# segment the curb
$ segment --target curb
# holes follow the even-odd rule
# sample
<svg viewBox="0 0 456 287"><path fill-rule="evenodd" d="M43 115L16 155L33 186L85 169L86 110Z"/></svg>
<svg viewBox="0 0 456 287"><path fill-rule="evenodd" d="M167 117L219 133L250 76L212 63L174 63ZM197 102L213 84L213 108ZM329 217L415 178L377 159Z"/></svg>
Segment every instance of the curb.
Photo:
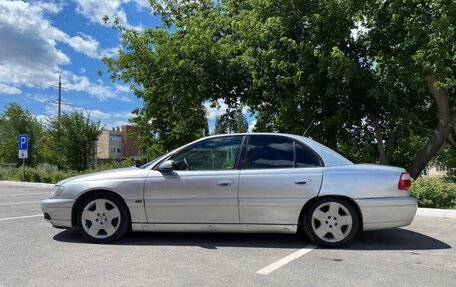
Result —
<svg viewBox="0 0 456 287"><path fill-rule="evenodd" d="M0 180L0 185L8 185L19 186L38 187L52 188L54 185L55 184L44 183L28 182L10 181L6 181Z"/></svg>
<svg viewBox="0 0 456 287"><path fill-rule="evenodd" d="M419 216L437 217L444 218L456 218L456 210L441 209L427 208L418 208L416 215Z"/></svg>

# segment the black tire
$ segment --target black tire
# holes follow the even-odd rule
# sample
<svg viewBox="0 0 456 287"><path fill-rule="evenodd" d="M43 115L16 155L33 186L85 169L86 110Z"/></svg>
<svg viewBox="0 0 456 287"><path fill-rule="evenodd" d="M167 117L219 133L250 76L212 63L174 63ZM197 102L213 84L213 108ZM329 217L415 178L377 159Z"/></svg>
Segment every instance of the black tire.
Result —
<svg viewBox="0 0 456 287"><path fill-rule="evenodd" d="M131 220L129 215L128 208L124 202L111 194L107 192L98 192L84 199L80 205L77 212L77 226L83 238L91 242L98 243L109 243L115 241L119 239L127 233L130 227ZM106 201L108 201L106 205L107 207L112 206L118 209L119 213L119 217L111 221L111 224L116 228L114 233L108 236L108 235L103 229L98 232L98 238L91 235L86 231L86 227L90 229L88 226L90 220L83 220L82 215L85 208L94 201L100 199ZM103 230L106 234L101 234ZM110 218L105 218L106 221ZM98 221L98 217L96 220Z"/></svg>
<svg viewBox="0 0 456 287"><path fill-rule="evenodd" d="M313 203L305 212L303 221L304 225L304 230L309 239L318 245L334 247L343 245L349 242L357 235L359 228L359 215L356 209L351 202L338 198L323 198ZM346 222L350 219L346 216L351 216L351 225ZM315 216L321 217L325 214L325 219L319 219ZM319 236L315 230L320 230L320 227L322 228ZM331 206L336 206L330 211ZM334 213L337 208L336 216ZM329 218L326 220L326 214Z"/></svg>

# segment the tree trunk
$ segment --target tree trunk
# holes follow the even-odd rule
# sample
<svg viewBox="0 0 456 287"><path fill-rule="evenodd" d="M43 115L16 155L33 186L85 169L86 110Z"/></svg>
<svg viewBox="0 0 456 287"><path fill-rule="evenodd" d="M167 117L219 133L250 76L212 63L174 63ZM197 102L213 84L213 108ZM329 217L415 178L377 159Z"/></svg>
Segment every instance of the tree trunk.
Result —
<svg viewBox="0 0 456 287"><path fill-rule="evenodd" d="M383 135L383 130L377 117L372 114L369 114L369 118L371 122L374 127L375 136L380 159L380 164L389 165L390 163L396 141L402 134L406 127L404 124L399 124L397 128L388 136L386 140L384 140Z"/></svg>
<svg viewBox="0 0 456 287"><path fill-rule="evenodd" d="M390 160L385 150L385 148L382 133L383 130L381 126L377 117L372 114L369 114L369 118L374 128L375 135L377 147L379 154L380 160L380 164L385 164L385 165L389 164L389 160Z"/></svg>
<svg viewBox="0 0 456 287"><path fill-rule="evenodd" d="M435 87L437 80L436 75L432 74L425 78L425 83L427 87L437 104L438 110L438 121L433 134L424 147L420 150L411 163L408 170L412 178L416 179L427 164L437 153L451 132L452 126L456 120L456 115L451 115L449 102L447 92L443 89Z"/></svg>

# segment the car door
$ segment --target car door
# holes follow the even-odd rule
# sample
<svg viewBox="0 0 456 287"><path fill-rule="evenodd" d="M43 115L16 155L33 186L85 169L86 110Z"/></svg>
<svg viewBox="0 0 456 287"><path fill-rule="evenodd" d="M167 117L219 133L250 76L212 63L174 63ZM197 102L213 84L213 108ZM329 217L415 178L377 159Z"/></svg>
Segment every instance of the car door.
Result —
<svg viewBox="0 0 456 287"><path fill-rule="evenodd" d="M240 223L245 224L297 224L301 209L308 200L318 195L322 179L322 162L318 155L301 143L291 138L279 135L250 135L248 139L245 161L241 170L239 185L239 201Z"/></svg>
<svg viewBox="0 0 456 287"><path fill-rule="evenodd" d="M153 170L148 176L145 183L145 205L148 222L155 223L239 223L239 219L237 191L240 171L236 168L236 164L243 136L226 136L207 139L196 143L185 148L172 155L169 159L173 161L174 170L164 171Z"/></svg>

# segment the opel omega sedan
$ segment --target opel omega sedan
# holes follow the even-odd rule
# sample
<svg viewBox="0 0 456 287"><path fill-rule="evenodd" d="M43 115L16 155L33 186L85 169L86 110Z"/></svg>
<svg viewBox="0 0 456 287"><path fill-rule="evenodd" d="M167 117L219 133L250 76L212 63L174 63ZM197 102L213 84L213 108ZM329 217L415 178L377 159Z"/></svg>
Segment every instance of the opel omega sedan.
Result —
<svg viewBox="0 0 456 287"><path fill-rule="evenodd" d="M410 177L403 168L368 164L356 164L338 153L306 137L286 134L250 133L211 136L193 142L166 154L139 168L135 167L119 169L70 178L57 183L52 190L49 198L42 200L41 207L45 217L56 228L78 228L85 239L99 243L111 242L120 238L128 231L205 232L225 232L298 233L321 245L333 246L345 244L351 240L361 231L405 226L411 224L417 209L417 200L409 195Z"/></svg>

